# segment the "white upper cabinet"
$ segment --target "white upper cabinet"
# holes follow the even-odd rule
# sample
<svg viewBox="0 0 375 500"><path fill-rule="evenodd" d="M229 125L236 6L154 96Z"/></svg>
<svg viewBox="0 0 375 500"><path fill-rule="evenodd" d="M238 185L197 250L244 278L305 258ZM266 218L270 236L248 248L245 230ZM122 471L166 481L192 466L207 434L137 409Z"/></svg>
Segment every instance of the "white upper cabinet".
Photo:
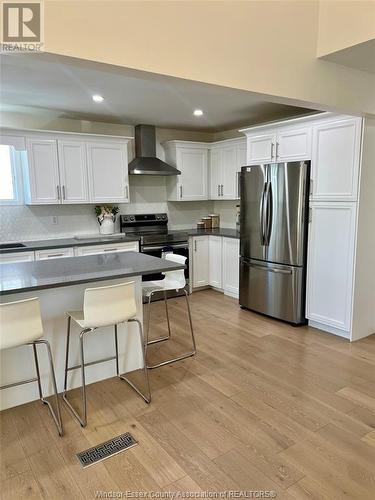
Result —
<svg viewBox="0 0 375 500"><path fill-rule="evenodd" d="M291 127L289 126L276 128L266 133L248 133L247 144L247 159L249 165L267 163L309 159L311 158L311 127Z"/></svg>
<svg viewBox="0 0 375 500"><path fill-rule="evenodd" d="M86 155L86 148L85 143L80 141L58 140L58 152L60 172L61 193L62 203L68 204L85 203L89 203L90 199L88 185L88 181Z"/></svg>
<svg viewBox="0 0 375 500"><path fill-rule="evenodd" d="M247 165L247 149L246 140L242 140L236 147L236 155L237 171L240 172L242 167Z"/></svg>
<svg viewBox="0 0 375 500"><path fill-rule="evenodd" d="M219 148L210 150L210 170L209 168L210 173L209 177L210 193L210 199L221 199L221 192L222 170L222 151Z"/></svg>
<svg viewBox="0 0 375 500"><path fill-rule="evenodd" d="M360 154L361 132L361 118L351 118L340 120L323 122L314 126L313 130L312 189L312 199L315 201L331 200L336 201L357 201Z"/></svg>
<svg viewBox="0 0 375 500"><path fill-rule="evenodd" d="M246 141L235 142L231 141L224 141L220 143L216 143L210 147L210 173L209 177L210 191L210 199L224 200L239 199L239 173L242 166L246 164Z"/></svg>
<svg viewBox="0 0 375 500"><path fill-rule="evenodd" d="M59 204L61 201L61 190L59 176L57 146L57 141L54 139L36 138L26 138L26 147L28 159L28 167L26 171L26 200L28 204Z"/></svg>
<svg viewBox="0 0 375 500"><path fill-rule="evenodd" d="M128 172L127 149L126 144L122 144L102 142L93 142L87 144L87 154L88 172L90 192L90 201L96 203L123 203L129 201Z"/></svg>
<svg viewBox="0 0 375 500"><path fill-rule="evenodd" d="M311 208L312 214L309 232L309 236L307 276L307 305L306 316L311 320L334 329L334 333L342 332L341 335L349 337L351 326L352 310L354 254L356 235L356 203L344 202L337 203L330 201L313 203Z"/></svg>
<svg viewBox="0 0 375 500"><path fill-rule="evenodd" d="M181 171L181 175L171 176L168 179L168 199L171 201L195 201L208 199L208 146L203 143L199 143L180 141L170 141L164 144L166 158L166 162L174 166Z"/></svg>
<svg viewBox="0 0 375 500"><path fill-rule="evenodd" d="M302 128L280 128L277 134L275 151L276 161L284 162L289 161L311 159L311 138L312 136L311 127L304 127Z"/></svg>
<svg viewBox="0 0 375 500"><path fill-rule="evenodd" d="M275 160L276 139L276 135L275 131L270 133L265 133L249 134L247 140L247 161L248 165L253 165L265 163L269 163Z"/></svg>
<svg viewBox="0 0 375 500"><path fill-rule="evenodd" d="M33 133L25 131L27 158L24 167L25 189L26 204L68 204L91 203L124 203L129 201L128 166L128 157L127 146L129 138L124 138L62 133ZM2 135L5 140L10 136Z"/></svg>
<svg viewBox="0 0 375 500"><path fill-rule="evenodd" d="M237 179L236 146L227 146L222 149L222 178L221 191L222 199L235 199L237 192Z"/></svg>

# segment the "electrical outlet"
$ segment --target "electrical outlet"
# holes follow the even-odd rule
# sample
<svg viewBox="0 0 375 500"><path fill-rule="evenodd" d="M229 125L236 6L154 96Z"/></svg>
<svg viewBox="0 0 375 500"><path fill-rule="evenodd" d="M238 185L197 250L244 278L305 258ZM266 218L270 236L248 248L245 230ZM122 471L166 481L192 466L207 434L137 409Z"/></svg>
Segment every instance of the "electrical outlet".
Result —
<svg viewBox="0 0 375 500"><path fill-rule="evenodd" d="M57 225L58 223L58 217L56 216L52 216L52 225Z"/></svg>

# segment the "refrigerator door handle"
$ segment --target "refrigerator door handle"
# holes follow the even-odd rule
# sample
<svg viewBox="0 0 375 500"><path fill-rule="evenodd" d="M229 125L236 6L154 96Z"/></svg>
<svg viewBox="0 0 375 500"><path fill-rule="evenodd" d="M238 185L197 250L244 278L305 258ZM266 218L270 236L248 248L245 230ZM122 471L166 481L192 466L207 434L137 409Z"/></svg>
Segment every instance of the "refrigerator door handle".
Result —
<svg viewBox="0 0 375 500"><path fill-rule="evenodd" d="M265 207L266 207L265 203L265 199L266 189L267 183L265 183L263 189L260 202L260 211L259 215L260 231L260 235L261 245L265 245Z"/></svg>
<svg viewBox="0 0 375 500"><path fill-rule="evenodd" d="M272 199L272 186L271 182L268 182L267 184L265 196L266 201L265 206L265 211L266 215L265 220L265 235L264 237L265 241L265 245L269 245L271 235L272 223L273 210Z"/></svg>
<svg viewBox="0 0 375 500"><path fill-rule="evenodd" d="M292 269L286 269L274 268L266 266L262 266L257 264L249 263L251 264L247 264L251 267L269 272L283 274L292 274Z"/></svg>

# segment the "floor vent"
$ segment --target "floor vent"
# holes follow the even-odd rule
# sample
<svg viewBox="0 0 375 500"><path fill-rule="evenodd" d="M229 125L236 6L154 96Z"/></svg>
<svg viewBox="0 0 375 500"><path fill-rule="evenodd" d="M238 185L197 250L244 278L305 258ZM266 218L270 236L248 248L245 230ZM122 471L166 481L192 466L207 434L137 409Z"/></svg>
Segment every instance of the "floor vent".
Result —
<svg viewBox="0 0 375 500"><path fill-rule="evenodd" d="M81 464L83 468L88 467L128 449L133 447L137 445L138 443L129 432L125 433L77 454L77 457Z"/></svg>

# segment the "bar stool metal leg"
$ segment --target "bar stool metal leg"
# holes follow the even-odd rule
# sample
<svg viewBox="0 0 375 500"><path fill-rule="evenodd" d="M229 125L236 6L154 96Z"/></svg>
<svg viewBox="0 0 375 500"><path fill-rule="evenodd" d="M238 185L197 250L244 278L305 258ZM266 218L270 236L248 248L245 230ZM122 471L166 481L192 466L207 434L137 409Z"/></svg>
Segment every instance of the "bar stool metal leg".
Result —
<svg viewBox="0 0 375 500"><path fill-rule="evenodd" d="M152 369L160 367L166 365L194 356L196 353L196 345L193 327L190 306L188 296L188 292L184 289L187 308L188 313L188 317L191 335L193 350L187 353L177 357L152 365L147 364L147 369ZM149 323L148 326L146 339L148 339ZM168 337L160 340L155 341L167 340ZM151 342L147 341L147 345L156 341ZM148 315L150 317L150 311ZM149 303L150 306L150 300ZM168 322L169 325L169 319Z"/></svg>
<svg viewBox="0 0 375 500"><path fill-rule="evenodd" d="M84 342L83 342L85 334L94 331L90 328L83 329L80 333L80 365L72 367L68 367L69 355L70 331L71 322L70 321L70 317L68 317L67 337L66 348L66 359L65 370L64 383L63 400L72 414L79 422L82 427L85 427L87 424L87 406L86 393L85 374L84 351ZM81 390L82 418L78 413L72 406L70 402L68 401L66 393L67 391L67 375L69 371L77 368L81 368L81 383L82 381Z"/></svg>
<svg viewBox="0 0 375 500"><path fill-rule="evenodd" d="M35 364L37 376L37 380L40 399L43 403L47 405L56 426L58 430L59 435L62 436L63 432L62 422L59 403L57 387L55 375L52 355L50 346L49 342L43 339L40 339L35 341L30 344L33 348ZM40 374L37 349L37 344L41 344L45 345L47 351L49 362L50 374L53 386L55 401L55 405L56 409L55 411L49 401L44 398L42 390Z"/></svg>
<svg viewBox="0 0 375 500"><path fill-rule="evenodd" d="M122 380L128 383L128 384L137 394L141 396L144 401L149 404L151 401L151 393L146 362L145 348L146 344L145 337L144 339L142 326L139 320L134 318L135 319L129 319L128 322L136 322L138 326L139 335L142 349L143 369L144 373L146 389L147 393L143 394L128 378L120 374L119 370L118 351L117 324L115 327L116 357L116 364L117 376Z"/></svg>
<svg viewBox="0 0 375 500"><path fill-rule="evenodd" d="M151 340L149 340L150 319L151 319L151 301L153 293L155 293L156 292L152 291L149 296L148 304L147 308L148 312L147 326L146 333L147 345L150 345L168 340L171 338L171 329L170 324L168 307L167 300L167 295L165 290L164 292L164 299L166 314L168 329L168 335L163 337L158 338Z"/></svg>

